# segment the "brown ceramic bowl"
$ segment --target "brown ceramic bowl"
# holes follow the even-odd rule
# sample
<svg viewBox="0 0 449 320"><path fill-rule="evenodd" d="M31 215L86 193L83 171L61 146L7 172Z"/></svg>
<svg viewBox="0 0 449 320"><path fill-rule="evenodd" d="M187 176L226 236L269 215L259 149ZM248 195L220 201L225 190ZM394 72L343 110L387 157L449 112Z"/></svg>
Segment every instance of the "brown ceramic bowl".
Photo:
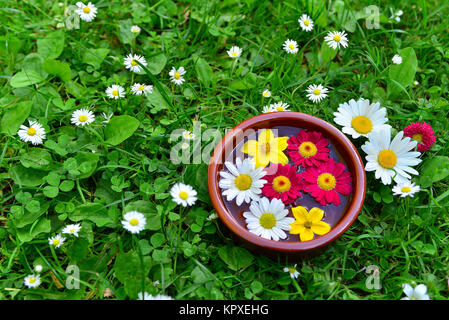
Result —
<svg viewBox="0 0 449 320"><path fill-rule="evenodd" d="M282 253L292 256L304 257L316 255L344 233L356 219L363 205L366 189L366 179L363 162L355 147L347 137L339 130L327 122L316 117L298 112L275 112L255 116L241 123L227 133L216 147L210 161L208 169L208 187L211 200L220 218L229 229L250 248L271 256L277 253ZM353 192L346 206L346 210L336 225L326 234L310 241L302 242L274 241L262 238L250 232L238 222L225 206L218 183L220 178L219 173L222 169L225 160L242 138L244 137L238 134L239 130L272 128L278 126L286 126L319 131L329 140L346 164L347 170L351 172L353 180L352 182Z"/></svg>

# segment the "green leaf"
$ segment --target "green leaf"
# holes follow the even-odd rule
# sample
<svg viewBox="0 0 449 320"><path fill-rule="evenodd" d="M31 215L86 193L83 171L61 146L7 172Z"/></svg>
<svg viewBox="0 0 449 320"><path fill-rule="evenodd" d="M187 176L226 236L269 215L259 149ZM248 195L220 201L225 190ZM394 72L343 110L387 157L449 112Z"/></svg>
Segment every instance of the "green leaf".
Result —
<svg viewBox="0 0 449 320"><path fill-rule="evenodd" d="M339 50L335 50L330 47L329 46L326 42L323 41L320 52L320 64L323 66L327 64L328 62L333 60L337 54Z"/></svg>
<svg viewBox="0 0 449 320"><path fill-rule="evenodd" d="M49 58L53 59L57 58L62 52L64 47L65 35L62 30L57 30L59 31L54 31L50 33L42 39L37 39L38 53L45 59Z"/></svg>
<svg viewBox="0 0 449 320"><path fill-rule="evenodd" d="M76 238L70 246L67 251L67 254L69 258L70 258L72 262L76 262L86 257L89 251L89 243L87 239L80 238Z"/></svg>
<svg viewBox="0 0 449 320"><path fill-rule="evenodd" d="M74 159L76 160L77 166L75 169L78 169L81 173L78 177L82 179L89 177L93 174L97 166L97 164L99 160L99 156L100 155L89 152L78 152Z"/></svg>
<svg viewBox="0 0 449 320"><path fill-rule="evenodd" d="M14 182L20 186L34 187L42 184L45 182L44 178L47 174L47 172L35 169L30 168L26 168L21 165L16 166L11 168L9 173Z"/></svg>
<svg viewBox="0 0 449 320"><path fill-rule="evenodd" d="M119 22L119 29L117 33L117 34L119 38L124 44L128 44L132 42L135 38L135 35L131 32L131 28L133 24L132 20L128 19L129 20L124 20Z"/></svg>
<svg viewBox="0 0 449 320"><path fill-rule="evenodd" d="M399 65L392 64L389 69L389 77L390 81L388 81L387 90L389 94L395 94L401 92L413 83L418 66L418 61L414 49L410 47L402 49L397 53L402 57L402 63Z"/></svg>
<svg viewBox="0 0 449 320"><path fill-rule="evenodd" d="M20 242L27 242L31 241L37 236L42 233L49 233L51 229L51 225L50 220L44 218L42 219L41 219L35 224L30 225L24 228L18 229L17 232L17 236Z"/></svg>
<svg viewBox="0 0 449 320"><path fill-rule="evenodd" d="M93 222L100 227L113 223L112 219L108 215L106 207L104 205L97 203L88 203L79 206L75 208L73 212L69 214L69 219L75 222L85 220L89 220Z"/></svg>
<svg viewBox="0 0 449 320"><path fill-rule="evenodd" d="M449 158L446 156L436 156L432 158L425 160L422 167L419 178L420 184L422 188L427 188L433 183L440 181L446 178L449 174Z"/></svg>
<svg viewBox="0 0 449 320"><path fill-rule="evenodd" d="M151 57L148 62L147 65L148 70L154 75L156 75L160 73L166 65L167 59L165 55L166 54L160 53L155 56Z"/></svg>
<svg viewBox="0 0 449 320"><path fill-rule="evenodd" d="M44 195L50 198L53 198L57 196L59 192L59 188L54 186L45 186L43 190Z"/></svg>
<svg viewBox="0 0 449 320"><path fill-rule="evenodd" d="M60 183L60 175L57 173L53 171L46 176L46 180L49 185L56 187L58 187Z"/></svg>
<svg viewBox="0 0 449 320"><path fill-rule="evenodd" d="M40 148L30 148L28 152L24 154L20 157L20 161L23 166L27 168L31 168L43 170L47 171L51 170L52 157L50 153L44 149Z"/></svg>
<svg viewBox="0 0 449 320"><path fill-rule="evenodd" d="M218 250L218 254L221 259L227 264L230 269L234 271L238 271L247 267L252 264L254 258L253 258L252 254L245 249L240 247L234 246L223 246Z"/></svg>
<svg viewBox="0 0 449 320"><path fill-rule="evenodd" d="M97 49L90 49L84 52L82 59L83 62L90 65L94 67L94 69L99 69L102 63L106 57L110 50L106 48L99 48Z"/></svg>
<svg viewBox="0 0 449 320"><path fill-rule="evenodd" d="M212 70L209 64L204 59L200 57L196 62L195 67L196 72L199 80L207 87L209 87L210 86L212 82L213 74Z"/></svg>
<svg viewBox="0 0 449 320"><path fill-rule="evenodd" d="M4 114L1 121L1 132L6 133L12 135L16 135L20 127L25 121L29 116L31 111L32 105L31 101L22 101L17 103L12 107L7 109Z"/></svg>
<svg viewBox="0 0 449 320"><path fill-rule="evenodd" d="M64 192L68 192L72 190L74 187L74 181L70 180L65 180L59 185L59 189Z"/></svg>
<svg viewBox="0 0 449 320"><path fill-rule="evenodd" d="M159 247L165 242L165 238L163 234L161 233L156 233L152 235L150 239L151 243L154 248L158 248Z"/></svg>
<svg viewBox="0 0 449 320"><path fill-rule="evenodd" d="M106 126L105 131L105 136L106 140L105 142L112 145L117 145L127 139L136 131L140 124L139 120L133 117L126 115L117 116L112 118Z"/></svg>
<svg viewBox="0 0 449 320"><path fill-rule="evenodd" d="M67 63L61 62L57 60L51 59L46 59L43 64L43 69L48 73L54 75L58 77L63 81L65 82L70 80L72 76L72 73L70 67Z"/></svg>
<svg viewBox="0 0 449 320"><path fill-rule="evenodd" d="M28 86L34 84L39 83L45 80L45 78L40 75L40 74L33 70L22 70L14 75L10 80L10 85L15 88L20 88Z"/></svg>

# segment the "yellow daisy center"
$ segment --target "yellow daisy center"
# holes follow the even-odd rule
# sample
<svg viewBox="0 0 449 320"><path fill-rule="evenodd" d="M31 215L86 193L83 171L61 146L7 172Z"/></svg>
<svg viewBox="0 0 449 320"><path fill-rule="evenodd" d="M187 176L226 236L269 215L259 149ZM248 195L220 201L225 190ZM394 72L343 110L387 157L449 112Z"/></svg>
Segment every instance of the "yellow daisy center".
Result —
<svg viewBox="0 0 449 320"><path fill-rule="evenodd" d="M31 127L31 129L30 127L27 131L27 134L30 136L34 136L36 133L36 129Z"/></svg>
<svg viewBox="0 0 449 320"><path fill-rule="evenodd" d="M54 243L52 244L56 246L57 245L61 242L60 241L59 239L55 239L51 242Z"/></svg>
<svg viewBox="0 0 449 320"><path fill-rule="evenodd" d="M318 186L322 189L328 191L334 189L336 185L336 179L332 174L328 173L323 173L318 177L317 182Z"/></svg>
<svg viewBox="0 0 449 320"><path fill-rule="evenodd" d="M266 91L262 93L264 94L263 95L266 97L268 97L270 93Z"/></svg>
<svg viewBox="0 0 449 320"><path fill-rule="evenodd" d="M418 141L418 142L422 142L423 138L422 134L418 133L416 135L415 133L412 137L412 139Z"/></svg>
<svg viewBox="0 0 449 320"><path fill-rule="evenodd" d="M251 187L252 183L252 180L250 176L246 174L240 174L235 180L235 184L238 189L242 191L247 190Z"/></svg>
<svg viewBox="0 0 449 320"><path fill-rule="evenodd" d="M237 56L237 52L233 51L235 52L232 52L232 56Z"/></svg>
<svg viewBox="0 0 449 320"><path fill-rule="evenodd" d="M357 132L361 134L366 134L372 131L373 126L372 122L368 117L364 116L357 116L352 119L351 124L352 128Z"/></svg>
<svg viewBox="0 0 449 320"><path fill-rule="evenodd" d="M83 12L87 14L91 12L89 11L91 11L89 7L87 7L87 6L83 8Z"/></svg>
<svg viewBox="0 0 449 320"><path fill-rule="evenodd" d="M275 216L271 213L265 213L263 214L262 214L259 220L261 226L266 229L270 229L274 227L276 224L276 220Z"/></svg>
<svg viewBox="0 0 449 320"><path fill-rule="evenodd" d="M378 161L380 165L384 168L389 169L393 168L397 162L397 157L395 153L392 151L387 149L379 152L378 157Z"/></svg>
<svg viewBox="0 0 449 320"><path fill-rule="evenodd" d="M407 193L411 191L411 188L407 186L406 186L402 188L401 191L402 192Z"/></svg>
<svg viewBox="0 0 449 320"><path fill-rule="evenodd" d="M279 193L282 193L287 191L290 190L291 186L291 182L287 177L283 176L279 176L275 178L274 178L272 183L273 189Z"/></svg>
<svg viewBox="0 0 449 320"><path fill-rule="evenodd" d="M295 49L294 45L293 44L289 44L288 46L291 50Z"/></svg>
<svg viewBox="0 0 449 320"><path fill-rule="evenodd" d="M304 23L305 26L307 26L311 23L310 22L309 20L305 20Z"/></svg>
<svg viewBox="0 0 449 320"><path fill-rule="evenodd" d="M275 110L280 111L284 111L284 107L280 106L279 106L275 108L277 109Z"/></svg>
<svg viewBox="0 0 449 320"><path fill-rule="evenodd" d="M136 66L139 64L134 60L132 60L131 63L132 66Z"/></svg>
<svg viewBox="0 0 449 320"><path fill-rule="evenodd" d="M333 41L339 42L341 40L341 36L337 34L338 35L335 35L333 39L335 40Z"/></svg>
<svg viewBox="0 0 449 320"><path fill-rule="evenodd" d="M74 233L76 231L75 228L73 228L69 230L70 233Z"/></svg>
<svg viewBox="0 0 449 320"><path fill-rule="evenodd" d="M314 143L310 142L303 142L299 147L299 153L305 158L309 158L315 156L317 152L317 148Z"/></svg>
<svg viewBox="0 0 449 320"><path fill-rule="evenodd" d="M137 88L141 91L142 91L146 88L142 85Z"/></svg>
<svg viewBox="0 0 449 320"><path fill-rule="evenodd" d="M188 196L188 193L184 191L183 191L179 193L179 197L184 200L187 200Z"/></svg>
<svg viewBox="0 0 449 320"><path fill-rule="evenodd" d="M30 277L29 279L29 283L35 283L36 281L37 280L33 277Z"/></svg>
<svg viewBox="0 0 449 320"><path fill-rule="evenodd" d="M174 74L174 78L176 79L180 79L181 76L179 72L177 72Z"/></svg>
<svg viewBox="0 0 449 320"><path fill-rule="evenodd" d="M118 90L113 90L112 93L112 95L117 96L119 94Z"/></svg>
<svg viewBox="0 0 449 320"><path fill-rule="evenodd" d="M139 219L133 218L128 222L133 226L134 226L138 225L139 221L137 220Z"/></svg>
<svg viewBox="0 0 449 320"><path fill-rule="evenodd" d="M85 115L80 115L79 117L79 121L82 122L83 122L87 121L88 117Z"/></svg>
<svg viewBox="0 0 449 320"><path fill-rule="evenodd" d="M314 89L313 92L313 94L318 95L321 93L320 89L316 88L318 89Z"/></svg>
<svg viewBox="0 0 449 320"><path fill-rule="evenodd" d="M289 273L295 273L296 271L296 269L294 268L288 268Z"/></svg>

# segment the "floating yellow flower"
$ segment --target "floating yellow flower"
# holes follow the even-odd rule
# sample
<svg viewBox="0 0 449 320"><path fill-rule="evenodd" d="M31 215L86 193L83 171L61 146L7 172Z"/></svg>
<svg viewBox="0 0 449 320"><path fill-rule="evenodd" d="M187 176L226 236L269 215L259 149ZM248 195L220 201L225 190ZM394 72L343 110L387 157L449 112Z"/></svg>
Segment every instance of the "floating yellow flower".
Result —
<svg viewBox="0 0 449 320"><path fill-rule="evenodd" d="M242 152L248 154L254 158L256 162L256 168L261 166L266 167L270 163L280 163L284 165L288 163L289 161L287 157L283 152L287 147L289 145L287 143L288 137L275 137L271 129L264 129L259 132L258 140L250 140L246 142L242 148Z"/></svg>
<svg viewBox="0 0 449 320"><path fill-rule="evenodd" d="M290 234L299 234L300 240L303 241L308 241L312 240L315 234L319 235L323 235L329 232L331 228L330 225L323 221L321 221L324 215L324 211L316 207L312 208L309 212L308 210L301 206L296 207L292 208L292 212L296 220L290 225L291 227Z"/></svg>

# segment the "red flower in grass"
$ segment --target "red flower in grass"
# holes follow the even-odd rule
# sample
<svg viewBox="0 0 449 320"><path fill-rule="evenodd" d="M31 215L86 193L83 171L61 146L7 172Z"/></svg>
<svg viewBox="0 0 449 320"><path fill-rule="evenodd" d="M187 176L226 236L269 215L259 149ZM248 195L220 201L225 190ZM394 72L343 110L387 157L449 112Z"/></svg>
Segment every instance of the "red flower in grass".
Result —
<svg viewBox="0 0 449 320"><path fill-rule="evenodd" d="M436 138L433 130L431 125L425 122L418 122L416 123L412 123L406 127L403 131L405 136L412 138L414 140L418 141L417 150L422 153L428 150L432 147L435 142Z"/></svg>
<svg viewBox="0 0 449 320"><path fill-rule="evenodd" d="M302 196L301 192L302 188L302 175L295 172L298 170L295 166L277 164L273 164L267 168L268 174L264 178L267 182L262 189L262 194L267 197L271 200L274 198L281 199L284 204L292 203L298 198Z"/></svg>
<svg viewBox="0 0 449 320"><path fill-rule="evenodd" d="M304 186L303 190L310 193L320 205L332 204L339 205L341 201L340 200L339 193L345 196L351 193L353 187L349 184L353 181L351 175L348 171L345 171L345 165L341 163L335 163L333 159L329 159L329 161L317 168L311 167L307 169L303 172L304 182Z"/></svg>
<svg viewBox="0 0 449 320"><path fill-rule="evenodd" d="M309 132L303 129L296 136L292 136L288 141L287 153L288 152L295 165L299 165L303 167L309 167L313 166L318 167L323 163L328 161L330 149L328 148L329 142L326 138L323 138L321 132Z"/></svg>

